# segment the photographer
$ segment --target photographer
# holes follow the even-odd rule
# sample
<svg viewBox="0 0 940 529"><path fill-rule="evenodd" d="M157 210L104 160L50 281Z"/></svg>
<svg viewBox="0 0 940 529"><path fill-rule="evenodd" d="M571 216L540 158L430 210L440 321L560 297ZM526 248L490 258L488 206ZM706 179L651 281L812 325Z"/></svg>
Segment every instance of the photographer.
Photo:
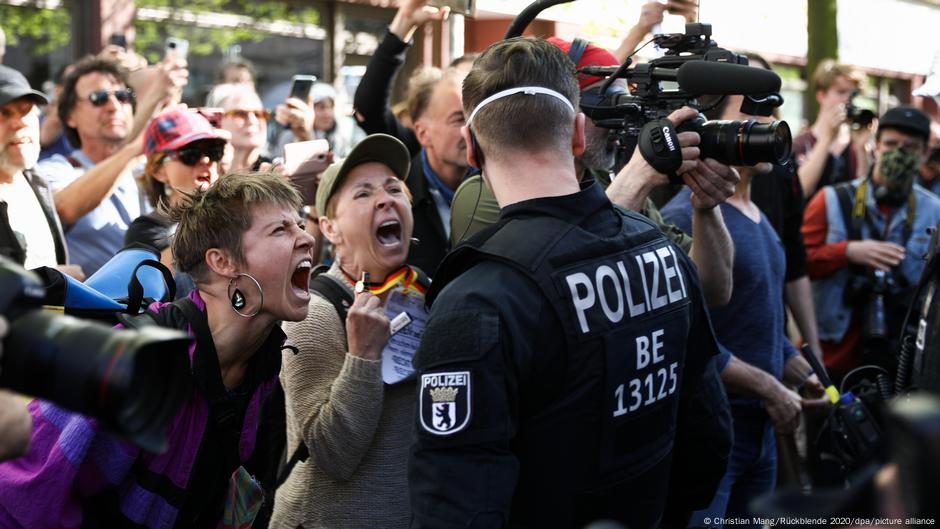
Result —
<svg viewBox="0 0 940 529"><path fill-rule="evenodd" d="M930 237L927 230L940 222L940 199L914 182L925 155L931 122L925 113L910 107L898 107L888 111L881 117L876 136L876 162L866 178L827 187L810 201L805 211L802 231L807 249L809 275L812 279L819 334L826 364L836 380L860 364L874 361L891 370L893 362L887 354L896 350L896 341L901 332L902 320L924 267ZM863 357L866 350L874 356Z"/></svg>
<svg viewBox="0 0 940 529"><path fill-rule="evenodd" d="M798 424L802 408L825 407L823 389L806 360L802 358L785 334L783 297L787 267L784 248L768 219L750 197L753 180L775 178L770 163L735 167L741 176L733 196L720 206L722 216L734 242L733 291L729 303L723 307L710 309L715 332L724 350L718 362L722 380L729 394L734 426L734 443L729 465L718 492L707 509L694 513L691 524L721 527L719 520L726 518L751 519L756 514L749 510L751 500L773 489L776 481L777 456L775 435L791 433ZM662 209L663 217L684 229L691 229L697 240L691 221L690 189L683 189ZM771 119L745 114L740 110L743 96L727 96L719 119L727 120L752 120L767 122ZM789 387L806 386L809 398L802 398Z"/></svg>
<svg viewBox="0 0 940 529"><path fill-rule="evenodd" d="M798 167L798 174L805 197L810 198L822 187L852 180L867 174L870 164L869 156L866 149L871 136L871 123L852 128L851 116L847 115L847 106L861 84L861 77L852 67L838 63L830 59L820 63L814 74L814 83L819 110L816 120L811 127L805 130L793 139L793 155Z"/></svg>
<svg viewBox="0 0 940 529"><path fill-rule="evenodd" d="M8 391L0 390L0 462L20 456L26 453L29 444L32 419L27 410L26 402L22 397ZM0 358L3 354L2 340L6 336L9 327L6 319L0 316Z"/></svg>

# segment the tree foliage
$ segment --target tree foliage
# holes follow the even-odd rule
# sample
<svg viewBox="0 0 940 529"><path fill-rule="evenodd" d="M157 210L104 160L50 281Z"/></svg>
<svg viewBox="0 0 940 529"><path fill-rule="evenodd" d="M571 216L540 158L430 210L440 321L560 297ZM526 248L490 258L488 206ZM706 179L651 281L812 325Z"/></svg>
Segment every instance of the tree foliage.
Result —
<svg viewBox="0 0 940 529"><path fill-rule="evenodd" d="M168 10L171 16L166 20L144 20L139 17L135 20L136 37L135 48L146 56L150 62L159 60L165 40L169 36L188 39L190 55L209 55L216 51L222 52L237 43L262 40L270 34L261 28L266 24L278 21L299 24L318 24L320 20L319 10L310 7L294 8L282 2L267 0L141 0L135 3L138 8L156 8ZM193 13L216 13L237 14L252 19L241 22L234 26L218 27L199 27L186 21L186 16Z"/></svg>
<svg viewBox="0 0 940 529"><path fill-rule="evenodd" d="M31 6L15 6L0 4L0 26L4 29L8 47L14 47L22 45L22 39L29 39L31 45L27 52L33 55L43 55L69 43L70 39L70 15L67 9L63 8L55 9L48 9Z"/></svg>

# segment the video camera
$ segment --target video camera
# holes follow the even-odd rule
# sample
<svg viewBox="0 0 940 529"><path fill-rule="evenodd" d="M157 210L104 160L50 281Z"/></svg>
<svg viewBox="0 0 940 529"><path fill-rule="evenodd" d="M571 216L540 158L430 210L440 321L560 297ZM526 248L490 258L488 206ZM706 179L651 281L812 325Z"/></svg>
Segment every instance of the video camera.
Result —
<svg viewBox="0 0 940 529"><path fill-rule="evenodd" d="M628 58L620 67L588 67L577 70L587 75L607 77L598 91L599 101L582 101L581 109L597 126L616 130L621 144L616 169L622 167L632 154L644 127L663 119L677 109L688 106L701 110L713 109L720 101L705 109L697 98L705 96L745 95L741 112L768 117L784 100L779 94L781 80L773 71L747 67L747 58L718 47L711 39L711 25L701 23L689 23L684 34L657 35L653 40L666 54L662 57L630 68L632 61ZM678 131L691 130L701 135L700 149L702 158L712 158L727 165L751 165L761 162L784 164L789 160L792 142L789 126L783 120L764 123L753 121L707 121L701 116L679 127ZM611 87L616 79L625 79L632 88L632 94ZM676 89L663 88L663 81L679 83Z"/></svg>
<svg viewBox="0 0 940 529"><path fill-rule="evenodd" d="M0 257L0 312L10 323L9 333L3 340L0 356L0 387L49 400L61 406L96 419L103 428L151 452L160 453L167 447L163 429L191 393L191 382L188 352L192 339L183 332L154 326L131 330L114 329L105 325L42 310L45 288L37 276L5 258Z"/></svg>

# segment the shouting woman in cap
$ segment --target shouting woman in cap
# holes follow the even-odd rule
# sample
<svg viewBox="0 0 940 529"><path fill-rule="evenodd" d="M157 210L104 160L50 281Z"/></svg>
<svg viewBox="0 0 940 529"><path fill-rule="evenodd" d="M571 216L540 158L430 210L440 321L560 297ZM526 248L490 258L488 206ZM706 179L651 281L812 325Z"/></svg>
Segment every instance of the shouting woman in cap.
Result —
<svg viewBox="0 0 940 529"><path fill-rule="evenodd" d="M423 296L426 284L423 274L403 264L408 254L413 224L409 194L404 182L410 166L408 150L397 138L379 134L367 137L354 148L346 160L327 169L317 190L316 203L321 231L333 243L337 257L328 272L314 279L313 290L324 294L312 296L306 320L284 325L291 343L299 349L297 354L284 354L281 378L287 405L288 453L294 453L302 442L309 450L309 458L296 465L277 494L271 527L362 527L407 528L410 515L407 488L406 467L414 416L414 386L410 361L424 325Z"/></svg>

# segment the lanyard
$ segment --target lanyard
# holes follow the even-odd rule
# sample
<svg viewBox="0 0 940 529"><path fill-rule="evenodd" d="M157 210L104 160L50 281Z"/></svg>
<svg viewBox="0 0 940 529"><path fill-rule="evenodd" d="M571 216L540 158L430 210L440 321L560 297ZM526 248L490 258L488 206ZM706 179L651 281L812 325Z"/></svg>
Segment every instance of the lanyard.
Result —
<svg viewBox="0 0 940 529"><path fill-rule="evenodd" d="M390 290L398 285L401 285L402 291L407 294L410 290L423 295L426 289L420 285L418 281L418 273L414 269L406 265L401 268L387 277L384 282L364 282L364 289L375 295L380 295ZM356 285L360 282L350 276L346 271L341 269L342 273L351 284Z"/></svg>

